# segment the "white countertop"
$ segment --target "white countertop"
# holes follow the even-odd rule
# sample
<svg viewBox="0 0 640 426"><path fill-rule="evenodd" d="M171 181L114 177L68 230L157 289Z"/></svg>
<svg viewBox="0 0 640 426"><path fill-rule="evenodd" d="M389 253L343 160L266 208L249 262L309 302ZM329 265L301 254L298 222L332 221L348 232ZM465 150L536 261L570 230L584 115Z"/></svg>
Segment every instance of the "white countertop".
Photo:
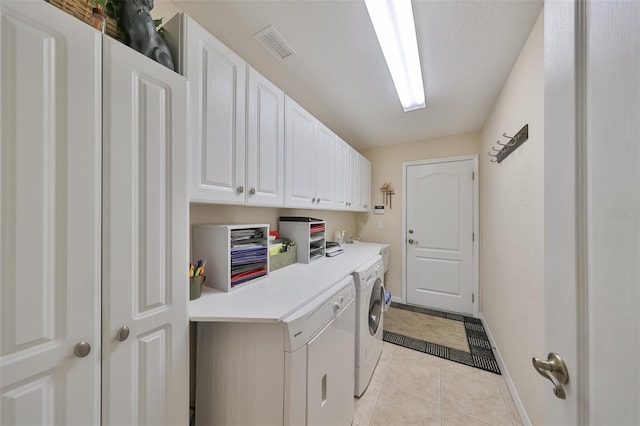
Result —
<svg viewBox="0 0 640 426"><path fill-rule="evenodd" d="M222 291L204 286L200 298L189 302L190 320L196 322L279 322L306 304L377 255L384 244L363 243L356 242L352 244L343 244L344 253L334 257L327 257L308 264L297 263L270 273L268 277L227 292Z"/></svg>

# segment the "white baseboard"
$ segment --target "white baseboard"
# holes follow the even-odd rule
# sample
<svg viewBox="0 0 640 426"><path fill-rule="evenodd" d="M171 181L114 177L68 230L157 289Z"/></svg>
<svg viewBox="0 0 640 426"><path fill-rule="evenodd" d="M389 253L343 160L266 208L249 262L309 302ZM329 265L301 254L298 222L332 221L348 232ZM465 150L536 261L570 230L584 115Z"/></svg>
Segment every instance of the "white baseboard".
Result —
<svg viewBox="0 0 640 426"><path fill-rule="evenodd" d="M396 296L392 296L391 299L391 301L397 303L404 304L402 297Z"/></svg>
<svg viewBox="0 0 640 426"><path fill-rule="evenodd" d="M482 322L496 358L496 360L511 394L516 407L525 426L531 426L532 424L529 418L522 402L510 376L507 368L500 352L484 317L480 311L479 316Z"/></svg>

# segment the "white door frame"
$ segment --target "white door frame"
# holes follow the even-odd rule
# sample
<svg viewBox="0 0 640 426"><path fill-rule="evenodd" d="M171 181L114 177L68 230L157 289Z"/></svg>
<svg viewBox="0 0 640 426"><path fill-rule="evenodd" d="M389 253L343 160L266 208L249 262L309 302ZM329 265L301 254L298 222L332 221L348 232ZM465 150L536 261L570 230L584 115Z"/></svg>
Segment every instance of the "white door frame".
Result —
<svg viewBox="0 0 640 426"><path fill-rule="evenodd" d="M637 104L637 59L626 52L638 46L638 33L634 25L640 12L635 2L574 1L545 2L545 155L544 209L545 213L545 352L535 356L544 358L547 352L555 351L565 359L569 374L565 400L556 399L551 390L551 383L545 381L546 424L602 424L605 417L608 424L638 424L637 396L640 386L637 371L638 333L625 334L632 326L613 328L610 322L637 310L637 271L638 207L640 200L637 191ZM617 294L625 303L603 298L603 294ZM600 85L604 78L610 79L612 84ZM602 28L612 28L605 37ZM630 97L618 95L625 92L633 93ZM635 410L620 410L621 405ZM623 234L624 240L614 240Z"/></svg>
<svg viewBox="0 0 640 426"><path fill-rule="evenodd" d="M478 269L479 261L478 257L479 237L479 187L478 154L430 159L402 162L402 232L404 242L402 244L402 303L407 303L407 254L406 245L407 225L406 221L407 209L407 194L406 189L407 167L412 166L451 162L472 160L474 168L474 178L472 186L473 198L472 204L473 212L473 230L475 237L473 244L473 259L472 282L474 298L473 316L477 318L479 314Z"/></svg>

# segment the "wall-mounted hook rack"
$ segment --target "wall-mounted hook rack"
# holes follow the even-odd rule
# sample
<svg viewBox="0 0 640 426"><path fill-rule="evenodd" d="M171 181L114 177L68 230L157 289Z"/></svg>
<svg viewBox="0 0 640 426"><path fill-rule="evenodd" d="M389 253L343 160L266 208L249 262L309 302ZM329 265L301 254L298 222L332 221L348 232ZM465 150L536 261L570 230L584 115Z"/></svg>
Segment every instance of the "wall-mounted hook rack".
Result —
<svg viewBox="0 0 640 426"><path fill-rule="evenodd" d="M528 124L526 124L517 134L510 138L505 132L502 136L510 140L506 143L502 143L499 141L495 142L502 147L499 149L492 147L492 151L497 151L497 155L490 152L487 154L492 157L491 162L495 162L500 163L514 151L523 143L528 139Z"/></svg>

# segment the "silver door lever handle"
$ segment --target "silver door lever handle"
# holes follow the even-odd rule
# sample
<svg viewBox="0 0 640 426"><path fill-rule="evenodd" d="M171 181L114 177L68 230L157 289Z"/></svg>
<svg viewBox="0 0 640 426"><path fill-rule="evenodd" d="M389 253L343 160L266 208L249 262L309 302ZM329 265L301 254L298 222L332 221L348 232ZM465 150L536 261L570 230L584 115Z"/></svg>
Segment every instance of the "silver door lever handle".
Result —
<svg viewBox="0 0 640 426"><path fill-rule="evenodd" d="M534 367L538 373L553 383L553 389L554 395L560 399L565 399L566 397L565 391L563 386L569 382L569 376L565 361L557 354L551 351L548 355L548 360L543 360L533 357L532 362Z"/></svg>

